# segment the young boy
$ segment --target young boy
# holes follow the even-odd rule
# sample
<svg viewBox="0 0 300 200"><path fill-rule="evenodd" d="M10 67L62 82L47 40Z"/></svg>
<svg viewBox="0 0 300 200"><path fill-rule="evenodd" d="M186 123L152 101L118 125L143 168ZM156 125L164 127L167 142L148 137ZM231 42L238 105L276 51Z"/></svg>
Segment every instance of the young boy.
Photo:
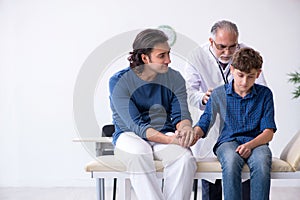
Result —
<svg viewBox="0 0 300 200"><path fill-rule="evenodd" d="M272 93L270 89L261 85L255 84L255 80L260 76L263 60L259 53L250 48L242 48L234 54L230 70L233 76L233 80L229 83L214 89L206 107L205 111L194 128L195 133L200 137L204 137L218 116L221 122L220 127L220 134L217 142L214 147L214 152L221 164L222 168L222 176L225 200L242 200L241 174L242 168L246 162L250 169L250 193L251 199L259 200L260 199L269 199L270 183L270 174L272 159L272 154L267 143L271 141L276 130L276 126L274 118L274 106Z"/></svg>

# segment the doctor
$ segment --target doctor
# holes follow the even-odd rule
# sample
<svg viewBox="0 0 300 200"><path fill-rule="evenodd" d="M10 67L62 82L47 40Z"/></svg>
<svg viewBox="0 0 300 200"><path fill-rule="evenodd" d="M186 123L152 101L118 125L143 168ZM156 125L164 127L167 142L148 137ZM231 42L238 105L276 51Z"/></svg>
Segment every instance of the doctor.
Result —
<svg viewBox="0 0 300 200"><path fill-rule="evenodd" d="M214 24L211 29L211 35L208 42L194 50L189 57L188 61L185 68L185 76L187 84L188 98L191 111L194 121L198 121L197 120L204 109L213 89L220 85L229 83L233 78L230 73L230 66L233 54L240 48L246 47L244 43L239 43L238 39L239 33L236 24L222 19ZM197 157L203 158L206 157L215 157L212 151L213 147L215 144L219 135L219 126L217 122L211 129L206 139L198 141L192 148L193 154ZM202 180L202 200L215 200L222 199L222 187L221 180ZM249 192L250 185L249 180L243 183L243 200L250 198ZM262 73L256 81L259 84L266 85L266 82Z"/></svg>

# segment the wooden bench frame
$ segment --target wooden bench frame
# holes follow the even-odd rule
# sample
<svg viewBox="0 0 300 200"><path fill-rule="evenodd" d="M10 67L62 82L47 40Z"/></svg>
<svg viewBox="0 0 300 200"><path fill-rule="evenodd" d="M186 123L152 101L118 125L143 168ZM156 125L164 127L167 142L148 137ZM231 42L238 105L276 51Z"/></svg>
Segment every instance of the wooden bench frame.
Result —
<svg viewBox="0 0 300 200"><path fill-rule="evenodd" d="M118 199L125 200L129 200L131 192L130 174L126 171L125 166L112 155L103 155L99 154L99 151L103 151L103 143L106 148L107 144L111 142L111 138L107 137L102 137L97 139L76 139L73 141L82 142L96 142L97 157L98 158L86 165L85 170L91 174L91 177L97 179L97 200L105 200L105 187L104 183L105 179L118 179ZM279 158L273 158L272 163L271 179L300 179L300 129L286 146L282 152ZM215 158L211 159L201 160L197 161L198 168L196 173L194 179L206 179L210 180L217 179L222 179L222 172L220 164ZM161 161L156 161L157 173L157 177L162 179L163 175L163 171ZM242 174L242 179L249 179L250 176L249 169L245 164ZM208 169L208 166L215 166L213 167Z"/></svg>
<svg viewBox="0 0 300 200"><path fill-rule="evenodd" d="M91 173L91 177L100 180L101 184L97 186L97 195L99 200L104 200L105 192L104 181L108 179L109 180L116 178L118 181L118 199L125 200L131 200L131 192L130 173L124 171L120 171L117 169L112 169L110 170L106 169L102 171L98 167L105 165L109 165L111 162L102 162L103 157L113 157L113 155L110 156L102 156L98 157L99 161L93 161L86 166L86 171ZM275 171L271 171L271 179L300 179L300 171L280 171L282 172ZM210 171L199 171L199 166L198 170L193 179L206 179L210 180L215 179L222 179L222 171L214 172L215 171L208 172ZM247 171L242 171L242 179L249 179L251 174ZM163 172L159 171L157 173L157 177L161 179L163 178ZM198 166L205 162L207 161L197 161ZM115 157L111 159L116 159ZM103 167L107 168L108 166ZM111 161L114 162L116 161ZM219 161L214 161L217 162Z"/></svg>

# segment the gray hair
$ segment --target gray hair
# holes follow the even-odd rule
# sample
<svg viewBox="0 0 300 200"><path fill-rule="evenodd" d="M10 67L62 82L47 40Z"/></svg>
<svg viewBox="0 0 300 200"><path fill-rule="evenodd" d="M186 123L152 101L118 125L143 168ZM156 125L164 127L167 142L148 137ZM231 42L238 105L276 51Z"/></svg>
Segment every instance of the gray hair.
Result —
<svg viewBox="0 0 300 200"><path fill-rule="evenodd" d="M236 25L236 24L233 23L229 21L223 20L217 22L212 26L211 31L211 36L215 39L216 34L219 29L224 29L230 32L235 33L238 37L239 35L238 29Z"/></svg>

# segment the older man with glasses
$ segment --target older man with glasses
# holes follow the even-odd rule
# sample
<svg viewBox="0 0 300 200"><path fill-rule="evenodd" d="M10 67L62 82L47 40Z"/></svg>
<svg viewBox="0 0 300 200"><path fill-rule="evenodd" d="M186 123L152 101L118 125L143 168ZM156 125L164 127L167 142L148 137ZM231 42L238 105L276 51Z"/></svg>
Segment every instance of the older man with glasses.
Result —
<svg viewBox="0 0 300 200"><path fill-rule="evenodd" d="M240 48L246 47L246 45L238 42L239 33L236 24L222 19L214 24L211 29L211 37L209 38L209 42L194 50L191 54L186 65L185 72L185 76L187 84L188 95L191 112L194 120L192 121L197 121L201 113L204 109L213 89L225 83L226 85L232 78L230 71L230 66L233 54ZM219 130L220 128L219 123L215 123L207 135L207 138L203 140L199 140L192 148L194 155L199 158L215 157L212 150L216 142L219 135ZM217 200L222 199L222 187L221 180L202 180L202 200ZM248 180L243 183L243 200L250 199L250 181ZM262 73L255 83L266 85L266 82Z"/></svg>

